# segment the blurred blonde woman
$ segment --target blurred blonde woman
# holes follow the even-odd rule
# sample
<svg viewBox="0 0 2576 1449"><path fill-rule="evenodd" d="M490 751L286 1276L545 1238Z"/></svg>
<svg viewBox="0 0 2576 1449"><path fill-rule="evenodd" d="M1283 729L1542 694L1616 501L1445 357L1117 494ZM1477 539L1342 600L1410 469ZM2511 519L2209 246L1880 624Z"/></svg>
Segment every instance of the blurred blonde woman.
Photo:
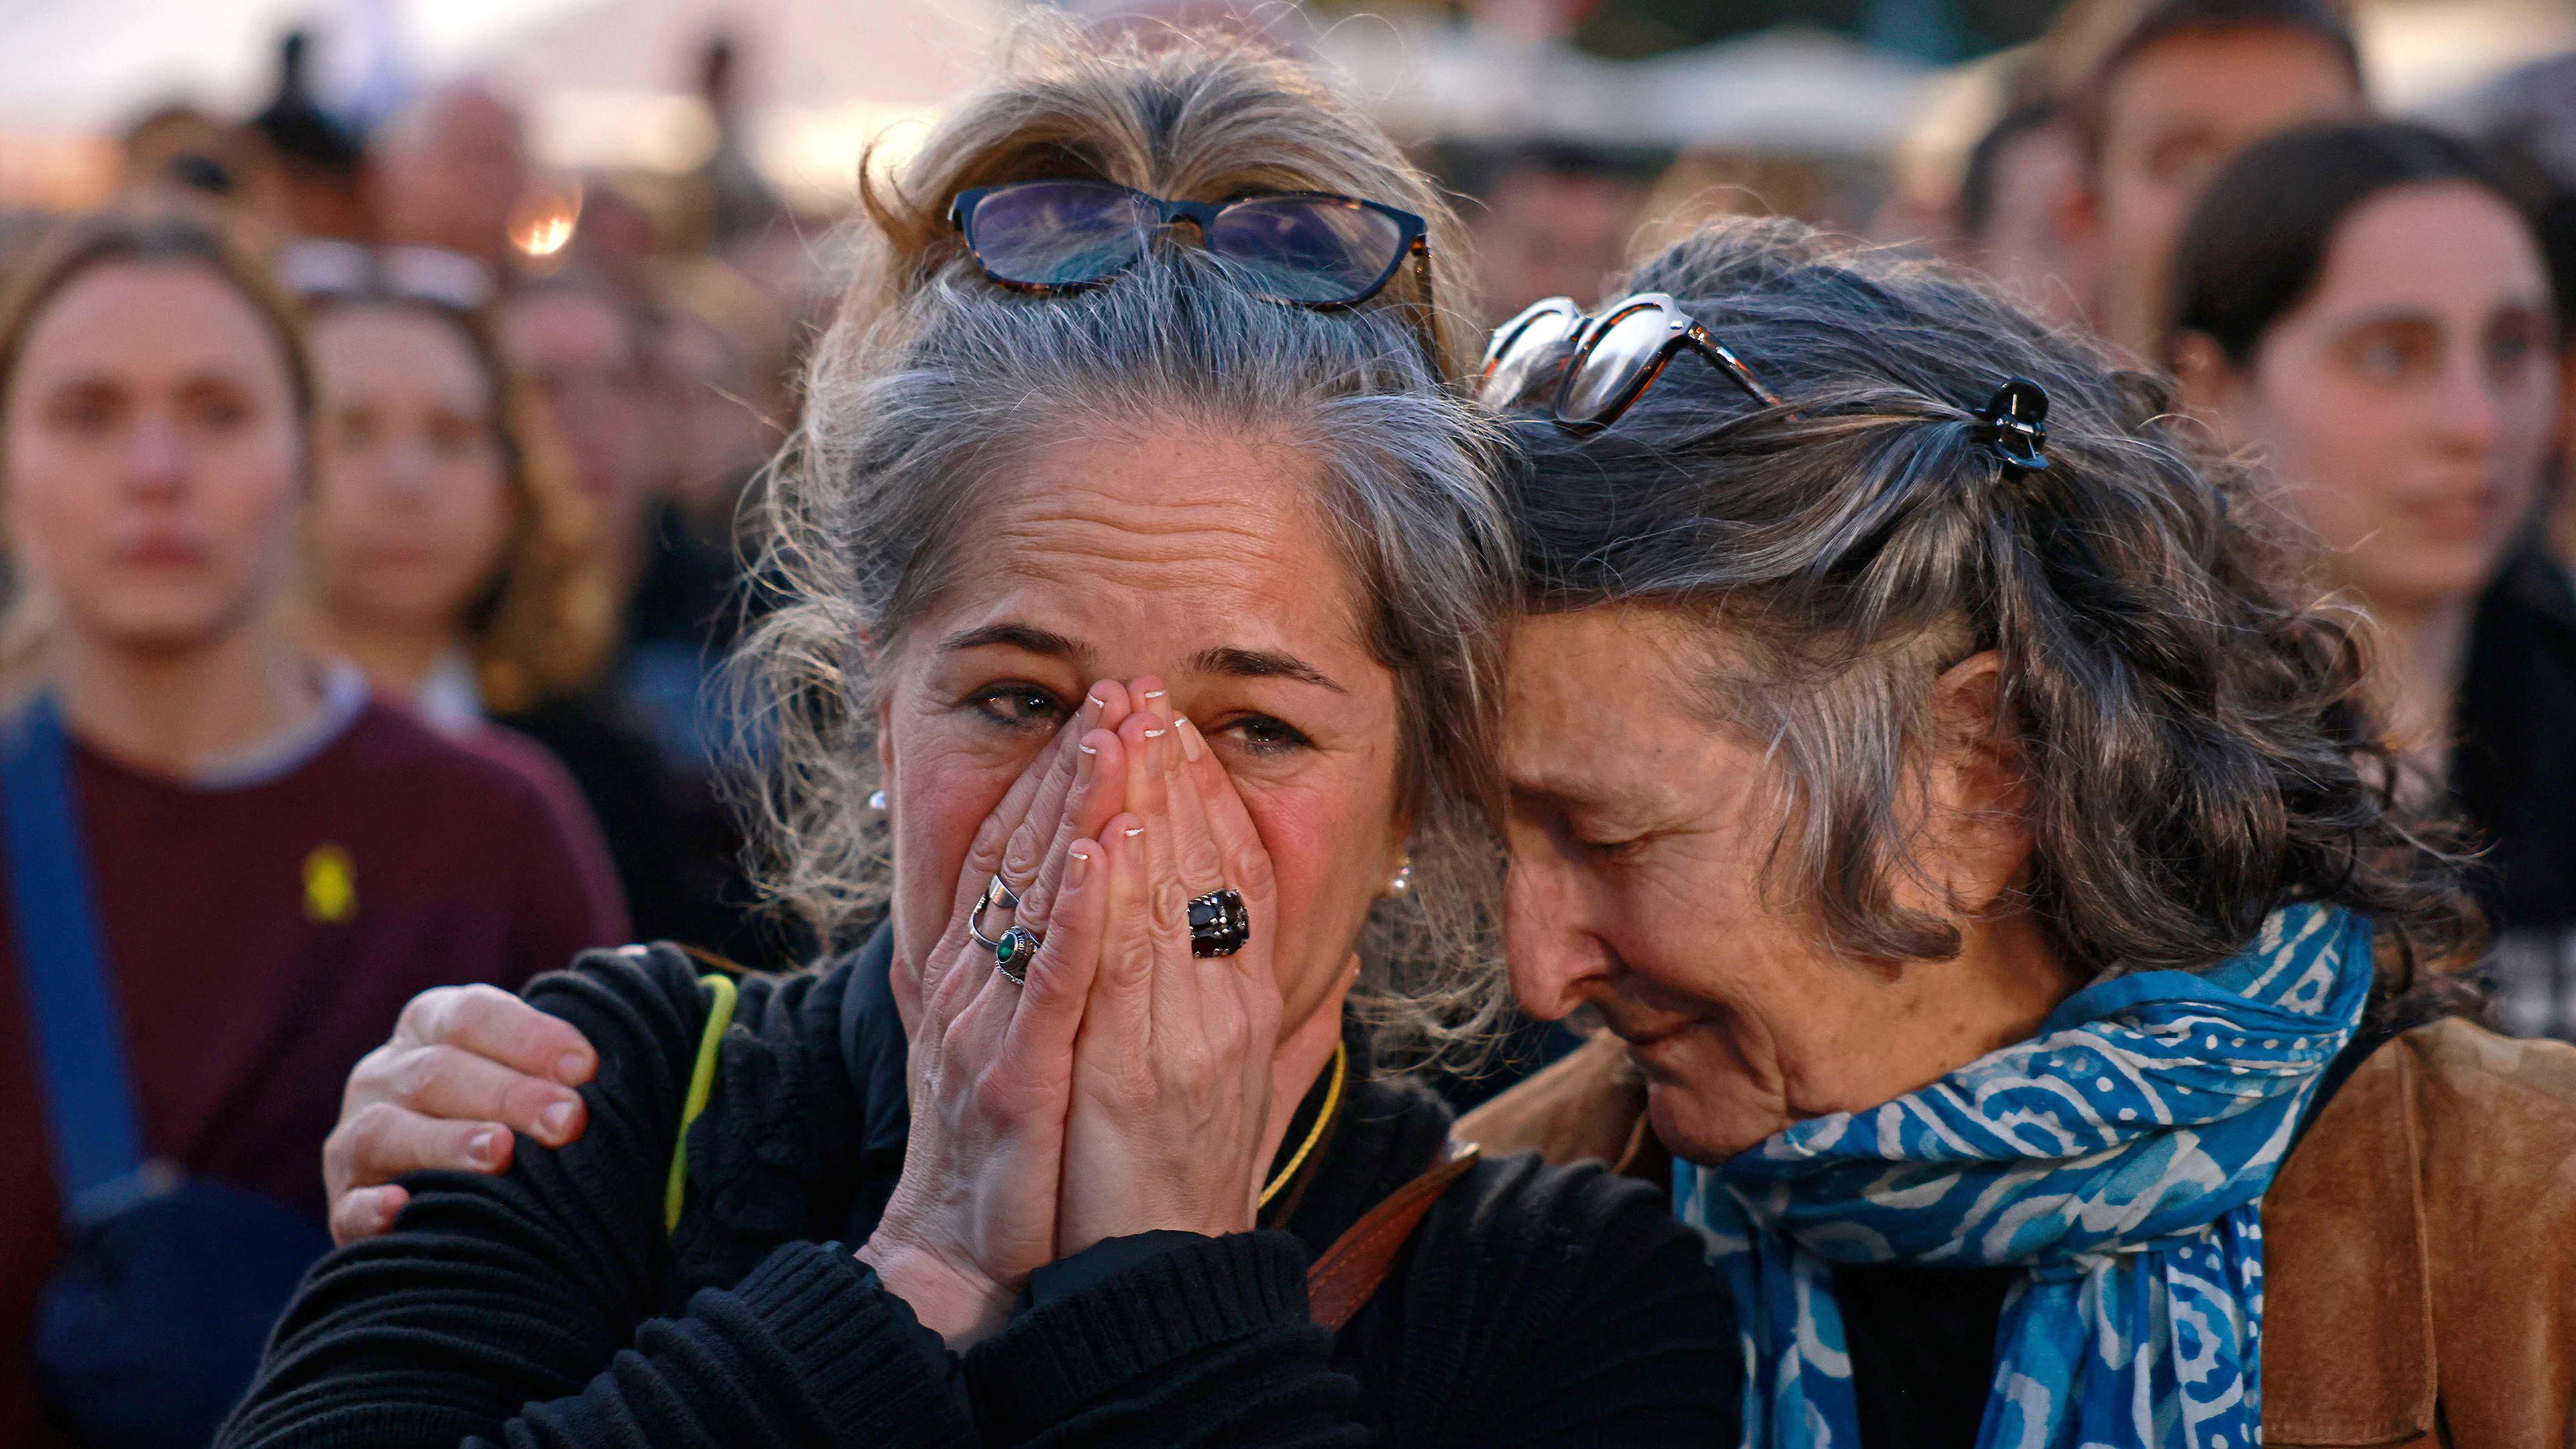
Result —
<svg viewBox="0 0 2576 1449"><path fill-rule="evenodd" d="M589 519L525 397L509 385L480 314L432 298L379 289L308 293L308 343L314 358L320 411L308 546L312 619L321 640L362 667L377 686L447 734L466 735L486 719L584 689L596 677L613 642L614 604Z"/></svg>
<svg viewBox="0 0 2576 1449"><path fill-rule="evenodd" d="M282 273L305 298L317 393L315 480L306 511L303 610L318 644L360 666L376 689L442 733L506 760L556 798L579 824L604 875L612 867L642 934L695 940L703 936L678 861L675 793L651 744L601 682L617 627L613 577L590 513L533 395L510 378L481 309L480 269L454 274L455 259L400 248L377 252L342 243L306 243L289 252Z"/></svg>

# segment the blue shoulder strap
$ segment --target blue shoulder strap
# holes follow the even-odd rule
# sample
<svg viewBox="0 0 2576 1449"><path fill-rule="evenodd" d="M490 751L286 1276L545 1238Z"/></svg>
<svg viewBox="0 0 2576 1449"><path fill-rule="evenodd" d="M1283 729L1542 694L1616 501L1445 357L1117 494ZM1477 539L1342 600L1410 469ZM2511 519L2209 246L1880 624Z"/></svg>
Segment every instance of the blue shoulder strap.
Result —
<svg viewBox="0 0 2576 1449"><path fill-rule="evenodd" d="M38 1052L51 1145L67 1220L77 1224L105 1198L127 1190L144 1163L138 1117L70 780L68 742L55 703L41 695L8 726L0 743L0 803L13 916Z"/></svg>

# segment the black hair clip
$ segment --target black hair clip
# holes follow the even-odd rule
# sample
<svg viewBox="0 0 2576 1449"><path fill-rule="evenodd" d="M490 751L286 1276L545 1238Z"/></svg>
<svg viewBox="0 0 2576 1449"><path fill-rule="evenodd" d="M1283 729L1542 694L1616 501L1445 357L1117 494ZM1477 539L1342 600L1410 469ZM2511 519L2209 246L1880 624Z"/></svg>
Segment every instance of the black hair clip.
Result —
<svg viewBox="0 0 2576 1449"><path fill-rule="evenodd" d="M2003 464L2007 481L2048 469L2049 461L2043 450L2047 434L2044 423L2049 409L2049 399L2040 384L2027 378L2013 377L2004 381L1979 412L1981 438Z"/></svg>

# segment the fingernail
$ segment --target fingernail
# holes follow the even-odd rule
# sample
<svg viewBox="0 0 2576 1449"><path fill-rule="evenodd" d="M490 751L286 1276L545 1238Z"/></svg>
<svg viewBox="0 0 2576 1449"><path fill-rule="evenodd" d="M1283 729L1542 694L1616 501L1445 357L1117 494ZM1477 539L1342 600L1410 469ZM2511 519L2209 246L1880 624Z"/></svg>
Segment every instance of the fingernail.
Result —
<svg viewBox="0 0 2576 1449"><path fill-rule="evenodd" d="M469 1158L477 1164L489 1166L496 1158L500 1133L494 1129L487 1129L476 1134L469 1141L467 1150Z"/></svg>
<svg viewBox="0 0 2576 1449"><path fill-rule="evenodd" d="M587 1057L577 1052L567 1052L559 1058L555 1074L558 1081L566 1086L578 1085L587 1079L590 1071L590 1064Z"/></svg>
<svg viewBox="0 0 2576 1449"><path fill-rule="evenodd" d="M1150 727L1143 732L1146 739L1160 739L1166 732L1166 727Z"/></svg>
<svg viewBox="0 0 2576 1449"><path fill-rule="evenodd" d="M1194 724L1185 717L1176 718L1175 727L1179 735L1183 752L1189 761L1196 762L1203 758L1206 753L1204 742Z"/></svg>
<svg viewBox="0 0 2576 1449"><path fill-rule="evenodd" d="M1062 890L1068 892L1078 889L1087 875L1091 862L1090 852L1075 847L1069 853L1070 859L1066 868Z"/></svg>
<svg viewBox="0 0 2576 1449"><path fill-rule="evenodd" d="M1144 832L1144 827L1140 825L1128 829L1124 832L1127 838L1133 838L1141 836Z"/></svg>
<svg viewBox="0 0 2576 1449"><path fill-rule="evenodd" d="M548 1135L560 1141L569 1134L575 1111L575 1104L570 1101L559 1101L545 1108L540 1114L539 1123Z"/></svg>
<svg viewBox="0 0 2576 1449"><path fill-rule="evenodd" d="M1095 747L1090 746L1086 743L1078 743L1077 747L1080 752L1086 755L1097 755L1098 751Z"/></svg>

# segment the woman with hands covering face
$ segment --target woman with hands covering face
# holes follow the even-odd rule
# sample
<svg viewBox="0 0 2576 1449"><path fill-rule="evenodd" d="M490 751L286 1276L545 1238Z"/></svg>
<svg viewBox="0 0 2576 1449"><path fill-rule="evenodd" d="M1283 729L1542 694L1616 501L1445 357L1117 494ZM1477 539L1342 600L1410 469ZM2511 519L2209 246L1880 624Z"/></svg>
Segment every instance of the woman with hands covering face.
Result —
<svg viewBox="0 0 2576 1449"><path fill-rule="evenodd" d="M859 951L793 977L720 979L668 946L594 956L514 997L432 993L357 1074L326 1160L342 1242L291 1307L223 1444L1511 1444L1724 1442L1733 1416L1721 1287L1655 1195L1587 1170L1452 1157L1448 1112L1426 1089L1376 1073L1369 1019L1400 1024L1492 980L1467 887L1488 864L1472 830L1512 563L1487 430L1446 381L1452 326L1434 306L1451 223L1431 187L1294 65L1226 42L1065 54L960 110L873 208L861 273L815 366L808 422L783 477L785 601L750 644L781 760L765 800L786 895L849 940L890 907ZM1070 154L1141 193L1200 201L1322 190L1393 208L1430 234L1351 306L1301 307L1178 233L1078 290L1002 286L944 219L961 193L1061 175ZM1428 1200L1417 1225L1382 1225L1387 1204Z"/></svg>

